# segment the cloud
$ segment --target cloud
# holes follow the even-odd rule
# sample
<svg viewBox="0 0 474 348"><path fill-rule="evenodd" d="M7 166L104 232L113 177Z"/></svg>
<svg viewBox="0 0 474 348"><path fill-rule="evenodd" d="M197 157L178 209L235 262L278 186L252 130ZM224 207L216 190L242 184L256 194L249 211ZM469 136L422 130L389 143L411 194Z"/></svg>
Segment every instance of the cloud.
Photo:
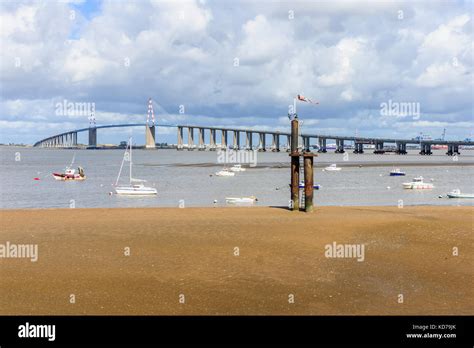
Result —
<svg viewBox="0 0 474 348"><path fill-rule="evenodd" d="M472 99L473 87L472 20L468 5L464 3L387 1L381 2L344 1L306 2L254 2L159 1L119 2L107 0L92 15L84 10L87 6L63 2L26 1L22 3L1 3L0 8L2 58L0 64L2 90L0 102L1 141L36 141L38 136L48 136L59 130L87 127L87 119L58 117L54 112L54 104L62 100L95 103L98 124L145 120L147 99L152 96L160 113L159 121L271 128L287 126L285 116L294 96L300 93L320 101L320 106L298 105L298 111L308 130L352 134L357 127L360 135L410 136L447 121L455 130L451 136L464 137L473 129ZM418 102L422 111L420 120L387 118L380 115L380 104L390 99L399 102ZM20 134L12 131L20 122L33 125ZM181 104L187 109L184 115L177 113Z"/></svg>

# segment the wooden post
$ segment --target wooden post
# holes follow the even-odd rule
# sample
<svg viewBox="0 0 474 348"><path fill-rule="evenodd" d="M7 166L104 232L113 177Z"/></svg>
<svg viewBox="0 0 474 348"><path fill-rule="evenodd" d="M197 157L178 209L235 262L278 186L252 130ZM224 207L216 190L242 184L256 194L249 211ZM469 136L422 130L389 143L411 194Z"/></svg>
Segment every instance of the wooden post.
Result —
<svg viewBox="0 0 474 348"><path fill-rule="evenodd" d="M295 211L299 211L299 178L300 166L299 161L298 142L299 124L296 116L291 122L291 150L290 154L291 158L291 202L291 210Z"/></svg>
<svg viewBox="0 0 474 348"><path fill-rule="evenodd" d="M315 155L310 153L306 153L303 155L304 161L304 182L305 188L304 186L305 194L305 212L313 212L313 195L314 191L313 168L313 159Z"/></svg>

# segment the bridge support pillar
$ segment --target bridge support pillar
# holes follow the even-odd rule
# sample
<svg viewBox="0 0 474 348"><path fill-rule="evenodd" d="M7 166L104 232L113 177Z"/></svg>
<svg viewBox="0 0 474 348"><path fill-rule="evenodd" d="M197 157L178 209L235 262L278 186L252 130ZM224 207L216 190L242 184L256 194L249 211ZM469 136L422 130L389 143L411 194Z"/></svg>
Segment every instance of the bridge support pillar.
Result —
<svg viewBox="0 0 474 348"><path fill-rule="evenodd" d="M431 149L431 144L427 143L421 143L421 148L420 155L430 155L432 154Z"/></svg>
<svg viewBox="0 0 474 348"><path fill-rule="evenodd" d="M97 146L97 130L98 129L90 127L92 128L89 128L89 137L88 148L96 148Z"/></svg>
<svg viewBox="0 0 474 348"><path fill-rule="evenodd" d="M263 133L259 133L259 146L258 150L262 152L265 152L266 150L266 134L262 132Z"/></svg>
<svg viewBox="0 0 474 348"><path fill-rule="evenodd" d="M279 152L280 150L280 139L279 134L276 134L276 133L272 135L272 151L275 152Z"/></svg>
<svg viewBox="0 0 474 348"><path fill-rule="evenodd" d="M227 145L228 141L227 130L223 130L225 129L221 130L221 149L226 150L228 146Z"/></svg>
<svg viewBox="0 0 474 348"><path fill-rule="evenodd" d="M235 130L233 132L233 150L240 150L240 132Z"/></svg>
<svg viewBox="0 0 474 348"><path fill-rule="evenodd" d="M308 152L312 151L310 149L310 137L302 137L303 146L304 152Z"/></svg>
<svg viewBox="0 0 474 348"><path fill-rule="evenodd" d="M353 152L353 153L357 154L361 154L364 153L363 147L363 143L355 142L355 148Z"/></svg>
<svg viewBox="0 0 474 348"><path fill-rule="evenodd" d="M204 141L205 136L205 132L204 128L198 128L198 143L199 141L198 150L200 151L204 151L205 149L205 139Z"/></svg>
<svg viewBox="0 0 474 348"><path fill-rule="evenodd" d="M455 154L460 154L459 149L459 145L457 144L448 144L448 150L446 154L450 156L457 155Z"/></svg>
<svg viewBox="0 0 474 348"><path fill-rule="evenodd" d="M335 153L343 153L345 152L344 147L344 140L342 139L336 139L336 149Z"/></svg>
<svg viewBox="0 0 474 348"><path fill-rule="evenodd" d="M321 153L326 153L327 151L326 147L327 139L325 138L318 138L319 149L318 152Z"/></svg>
<svg viewBox="0 0 474 348"><path fill-rule="evenodd" d="M145 142L146 140L145 147L147 149L154 149L156 148L155 133L155 127L154 125L150 126L147 124L145 127Z"/></svg>
<svg viewBox="0 0 474 348"><path fill-rule="evenodd" d="M398 142L397 141L396 146L397 148L396 153L399 154L403 155L407 154L406 147L406 143Z"/></svg>
<svg viewBox="0 0 474 348"><path fill-rule="evenodd" d="M287 135L287 152L290 152L291 150L291 136L289 135Z"/></svg>
<svg viewBox="0 0 474 348"><path fill-rule="evenodd" d="M178 125L177 132L177 150L182 150L183 148L183 127L179 127Z"/></svg>
<svg viewBox="0 0 474 348"><path fill-rule="evenodd" d="M382 142L377 142L376 141L375 146L374 154L383 154L385 153L384 148L384 143Z"/></svg>
<svg viewBox="0 0 474 348"><path fill-rule="evenodd" d="M211 151L215 151L216 149L216 130L214 129L210 129L210 146L209 150Z"/></svg>
<svg viewBox="0 0 474 348"><path fill-rule="evenodd" d="M248 150L252 150L253 148L253 136L252 132L247 131L246 134L246 149Z"/></svg>
<svg viewBox="0 0 474 348"><path fill-rule="evenodd" d="M188 151L194 150L194 128L190 127L188 127Z"/></svg>

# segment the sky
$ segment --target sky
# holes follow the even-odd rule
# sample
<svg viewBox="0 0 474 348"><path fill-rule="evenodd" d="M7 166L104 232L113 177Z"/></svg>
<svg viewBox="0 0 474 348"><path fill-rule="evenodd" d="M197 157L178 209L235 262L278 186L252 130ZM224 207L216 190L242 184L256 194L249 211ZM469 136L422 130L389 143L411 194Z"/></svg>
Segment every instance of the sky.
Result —
<svg viewBox="0 0 474 348"><path fill-rule="evenodd" d="M94 113L97 125L145 122L147 117L147 100L152 97L157 124L191 124L289 131L287 114L295 96L301 94L320 104L298 102L297 109L304 133L412 138L422 133L439 139L446 127L446 139L474 138L473 19L473 1L208 1L62 1L0 1L0 88L0 143L32 143L51 135L88 126L90 113ZM129 136L130 129L100 130L99 143L117 143ZM157 142L176 142L176 129L158 128Z"/></svg>

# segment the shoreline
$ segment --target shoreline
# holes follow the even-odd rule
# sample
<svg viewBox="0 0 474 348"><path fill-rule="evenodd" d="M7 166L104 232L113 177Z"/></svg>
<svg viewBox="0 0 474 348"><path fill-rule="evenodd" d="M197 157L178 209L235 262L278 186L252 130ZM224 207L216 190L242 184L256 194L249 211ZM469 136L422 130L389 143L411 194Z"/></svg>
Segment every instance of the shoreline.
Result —
<svg viewBox="0 0 474 348"><path fill-rule="evenodd" d="M465 280L472 278L474 207L419 206L415 207L318 207L313 213L293 212L286 209L265 207L232 209L224 208L91 208L32 210L0 210L0 242L38 244L38 261L0 258L0 314L9 315L284 315L474 315L474 291ZM325 246L334 244L365 245L365 255L360 262L354 258L332 258L325 256ZM397 295L404 294L404 303L397 303ZM453 256L452 247L459 248L459 255ZM75 295L75 304L68 302L71 294ZM287 302L290 294L294 295L294 303ZM130 247L130 255L124 255L125 247ZM185 303L178 302L184 293Z"/></svg>
<svg viewBox="0 0 474 348"><path fill-rule="evenodd" d="M106 207L102 206L94 207L77 207L73 208L65 207L28 208L0 208L0 214L2 211L9 212L16 211L20 212L25 211L51 211L56 210L60 211L69 210L87 210L108 209L115 210L119 209L132 210L149 209L153 210L160 209L227 209L264 209L268 208L273 209L278 209L289 210L287 206L274 206L260 205L256 203L253 205L234 205L228 204L220 206L214 206L210 205L206 206L188 205L184 208L179 208L175 206L149 206L127 207ZM457 198L453 198L448 200L453 202L460 201L464 203L471 203L469 204L461 204L457 205L449 204L404 204L404 207L410 207L414 208L419 207L433 207L444 208L469 207L474 208L474 200L470 199ZM315 204L313 209L326 208L388 208L397 207L393 204L382 205L380 204L374 205L327 205ZM438 199L449 199L444 197ZM300 212L304 212L302 209Z"/></svg>
<svg viewBox="0 0 474 348"><path fill-rule="evenodd" d="M336 162L339 167L345 167L349 168L353 167L362 168L389 167L399 166L402 167L435 167L442 166L440 167L459 166L474 166L474 162L453 162L452 163L444 162L425 163L403 162L380 162L376 163L368 162L356 162L352 163ZM157 165L153 164L137 164L137 166L152 167L162 167L166 166L173 167L201 167L205 168L210 167L222 167L222 164L216 163L194 163L190 164L182 163L176 164L161 164ZM250 168L254 169L283 168L287 169L290 168L290 164L285 162L267 162L269 163L260 164ZM323 168L335 162L333 161L319 161L314 164L313 168Z"/></svg>

